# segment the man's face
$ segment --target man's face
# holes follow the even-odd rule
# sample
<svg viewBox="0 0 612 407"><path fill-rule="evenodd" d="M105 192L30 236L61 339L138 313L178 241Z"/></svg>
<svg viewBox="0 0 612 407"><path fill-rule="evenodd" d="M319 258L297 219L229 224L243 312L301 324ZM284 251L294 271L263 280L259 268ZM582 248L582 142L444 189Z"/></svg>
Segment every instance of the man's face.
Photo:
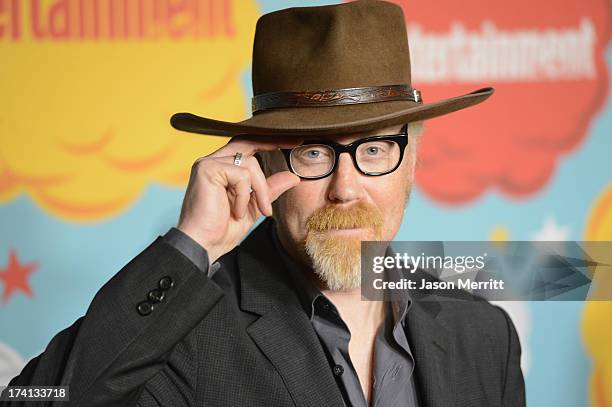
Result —
<svg viewBox="0 0 612 407"><path fill-rule="evenodd" d="M302 180L300 184L286 192L273 204L274 216L277 221L279 237L286 250L301 264L313 269L323 285L332 290L344 290L358 287L360 282L360 245L362 240L392 240L400 227L414 178L415 150L416 144L409 130L409 142L400 165L394 172L380 176L368 176L358 172L349 153L340 154L335 172L325 178L314 180ZM332 137L327 138L341 144L347 144L359 139L375 135L401 134L402 125L365 133ZM266 160L272 173L288 169L285 160L280 151L267 154Z"/></svg>

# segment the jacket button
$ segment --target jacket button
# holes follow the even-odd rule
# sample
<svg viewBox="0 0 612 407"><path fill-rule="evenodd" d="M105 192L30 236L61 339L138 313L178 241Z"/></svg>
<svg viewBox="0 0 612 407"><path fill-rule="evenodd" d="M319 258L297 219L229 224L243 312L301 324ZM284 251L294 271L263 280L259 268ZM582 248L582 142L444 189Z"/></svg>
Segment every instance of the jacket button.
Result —
<svg viewBox="0 0 612 407"><path fill-rule="evenodd" d="M343 366L336 364L338 365L334 365L333 370L333 374L336 376L340 376L344 373L344 369Z"/></svg>
<svg viewBox="0 0 612 407"><path fill-rule="evenodd" d="M168 276L164 276L166 277L162 277L159 281L159 287L160 289L165 291L173 287L174 286L174 282L172 278Z"/></svg>
<svg viewBox="0 0 612 407"><path fill-rule="evenodd" d="M152 304L146 301L142 301L144 302L139 303L137 307L137 310L140 315L145 316L149 315L153 311L154 307Z"/></svg>
<svg viewBox="0 0 612 407"><path fill-rule="evenodd" d="M150 291L149 292L147 296L148 300L153 303L157 303L161 302L164 298L165 296L164 292L158 289L154 289Z"/></svg>

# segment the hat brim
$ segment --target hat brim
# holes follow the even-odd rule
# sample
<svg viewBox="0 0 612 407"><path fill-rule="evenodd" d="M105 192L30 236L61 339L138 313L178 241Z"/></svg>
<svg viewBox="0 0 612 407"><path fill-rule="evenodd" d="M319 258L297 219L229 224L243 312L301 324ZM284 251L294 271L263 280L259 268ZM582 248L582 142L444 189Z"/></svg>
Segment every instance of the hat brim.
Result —
<svg viewBox="0 0 612 407"><path fill-rule="evenodd" d="M171 118L170 122L175 129L194 133L228 137L240 135L279 136L337 135L374 130L378 128L429 119L454 112L481 103L494 93L494 88L486 87L470 93L428 104L420 104L410 101L394 101L336 106L283 108L260 112L241 122L231 122L216 120L187 113L175 113Z"/></svg>

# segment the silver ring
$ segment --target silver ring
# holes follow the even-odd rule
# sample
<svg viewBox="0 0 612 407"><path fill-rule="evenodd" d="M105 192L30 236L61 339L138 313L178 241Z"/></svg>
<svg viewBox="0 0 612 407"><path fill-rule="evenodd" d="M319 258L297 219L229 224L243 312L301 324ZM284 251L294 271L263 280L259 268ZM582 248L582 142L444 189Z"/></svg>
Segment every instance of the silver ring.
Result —
<svg viewBox="0 0 612 407"><path fill-rule="evenodd" d="M234 161L233 164L237 166L241 166L240 165L242 161L242 154L243 153L237 152L234 157Z"/></svg>

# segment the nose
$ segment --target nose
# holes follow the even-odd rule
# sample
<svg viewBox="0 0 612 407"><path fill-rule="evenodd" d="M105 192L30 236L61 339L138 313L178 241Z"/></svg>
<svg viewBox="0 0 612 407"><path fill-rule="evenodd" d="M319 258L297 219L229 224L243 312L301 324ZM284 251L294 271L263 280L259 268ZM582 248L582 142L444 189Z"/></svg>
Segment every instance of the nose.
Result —
<svg viewBox="0 0 612 407"><path fill-rule="evenodd" d="M337 159L338 161L336 169L330 177L330 183L328 187L328 199L334 203L349 203L355 201L357 201L363 197L363 189L360 183L361 174L355 167L351 157L348 153L342 153Z"/></svg>

